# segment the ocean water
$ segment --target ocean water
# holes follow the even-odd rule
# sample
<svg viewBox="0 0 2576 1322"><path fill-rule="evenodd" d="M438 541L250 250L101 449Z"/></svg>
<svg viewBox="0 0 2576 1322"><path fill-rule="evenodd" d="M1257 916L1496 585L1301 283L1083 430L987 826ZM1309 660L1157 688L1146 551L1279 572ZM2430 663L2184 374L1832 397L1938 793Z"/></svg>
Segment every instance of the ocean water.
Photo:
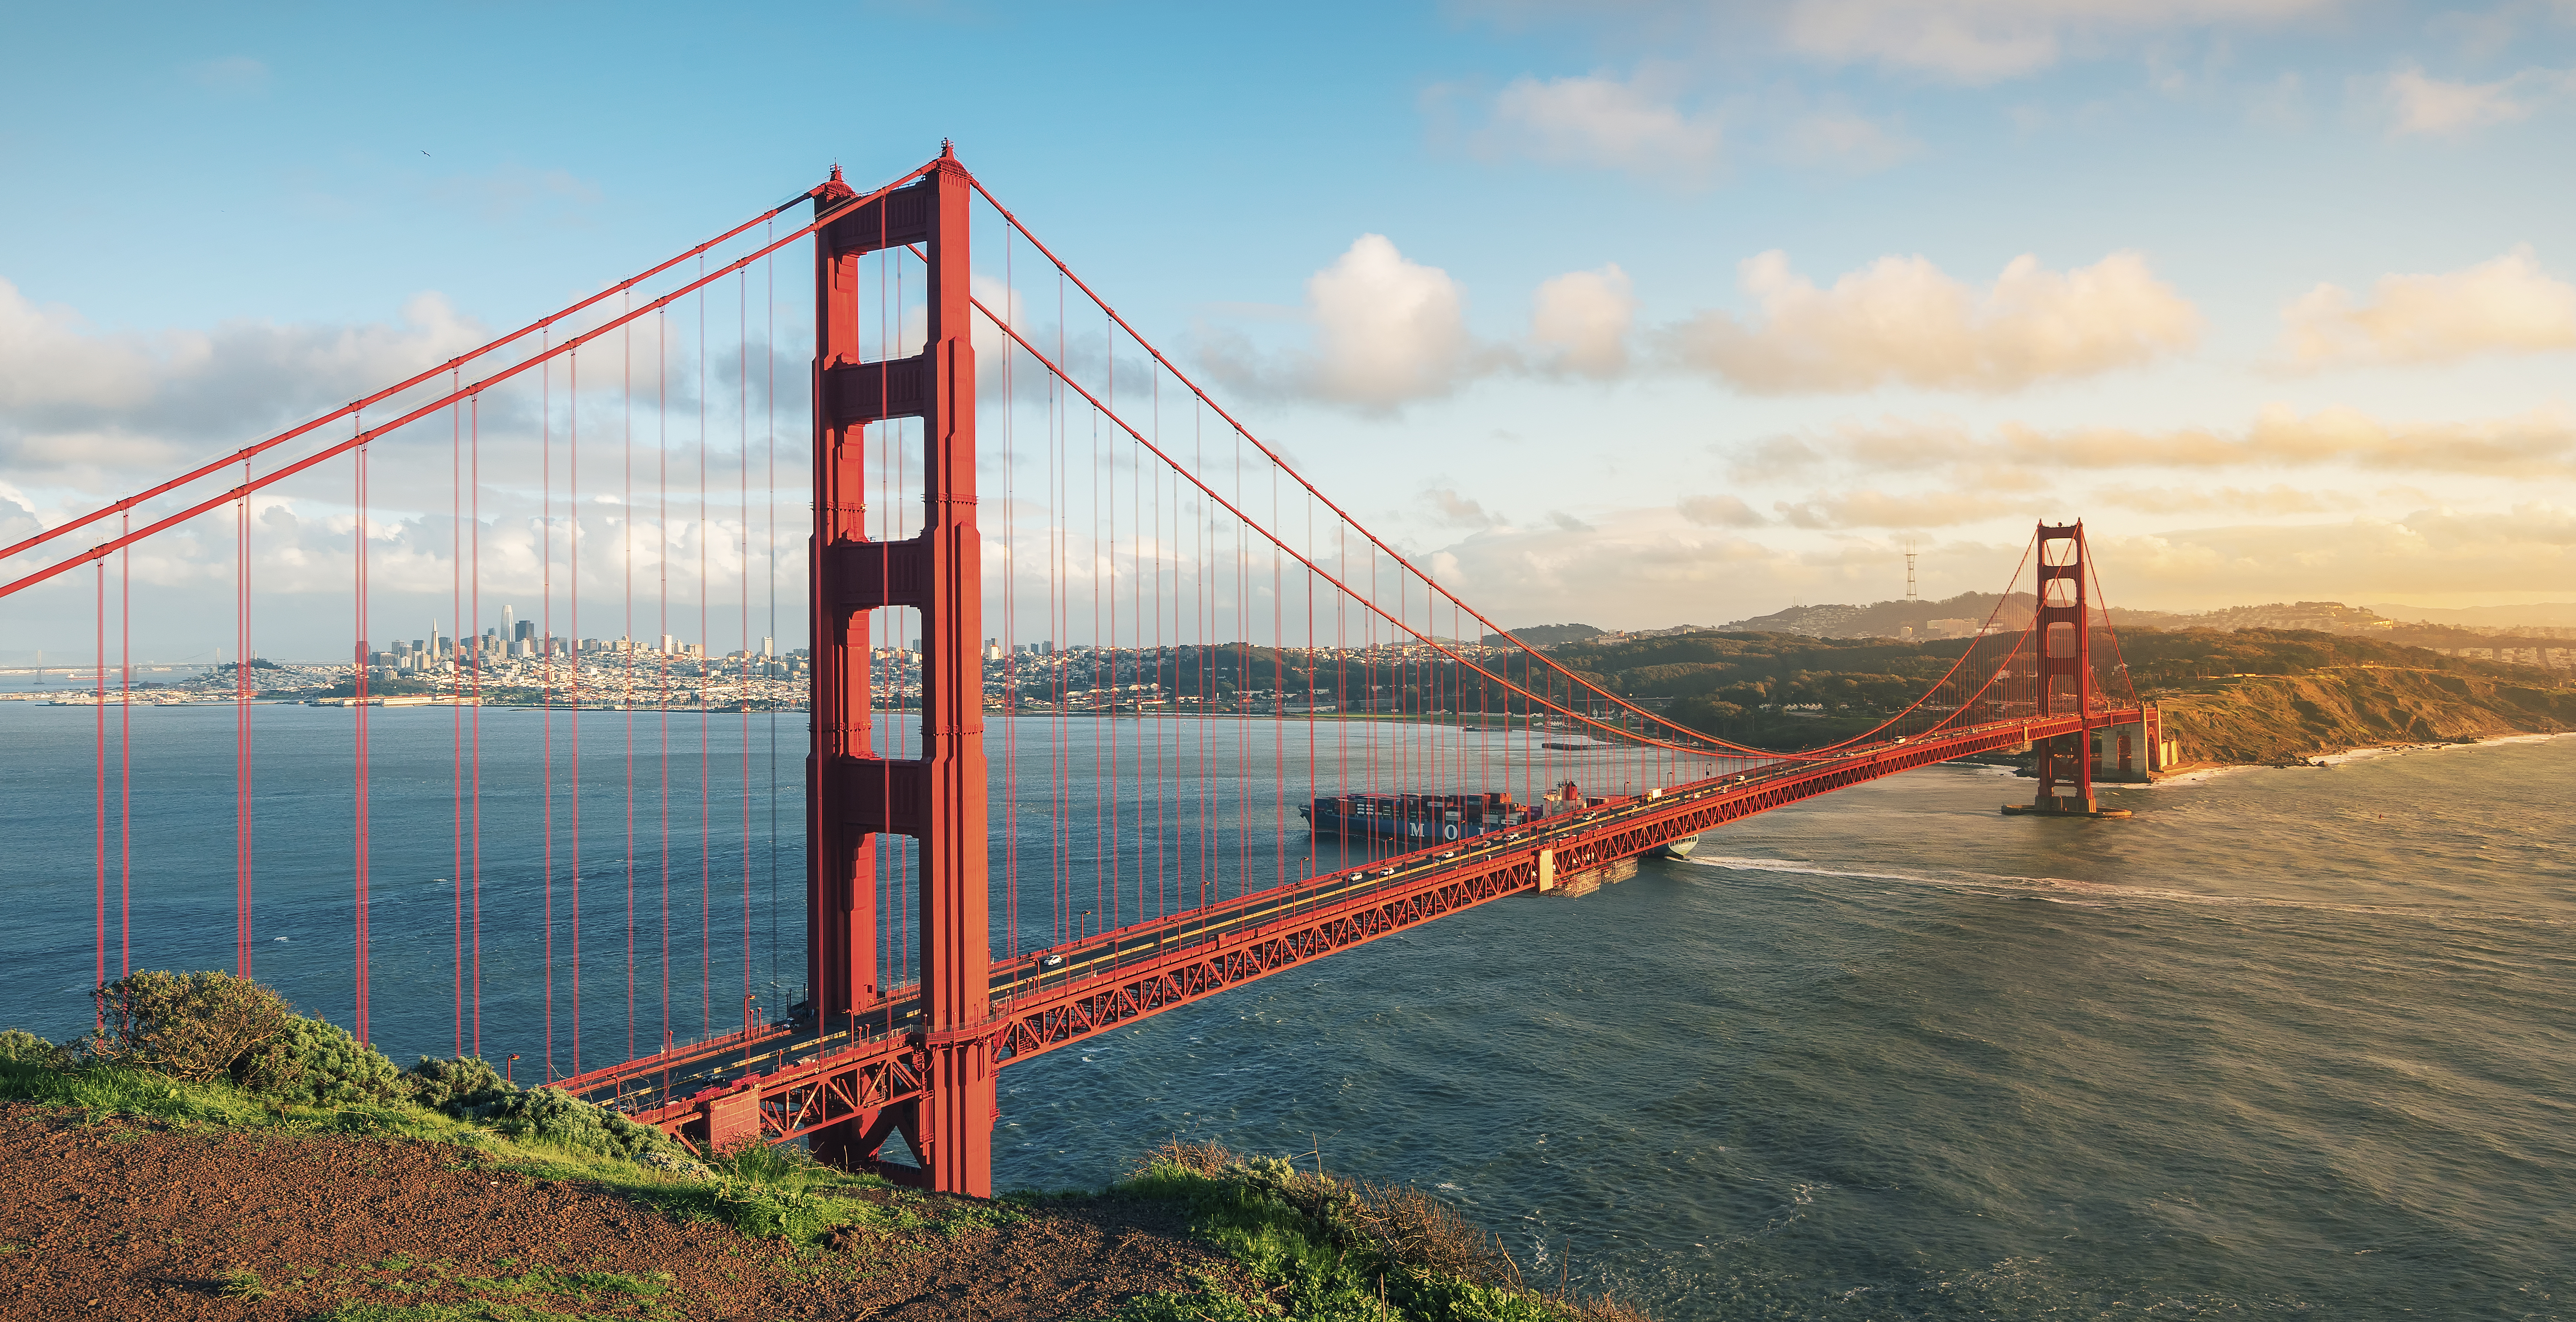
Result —
<svg viewBox="0 0 2576 1322"><path fill-rule="evenodd" d="M1431 1188L1501 1235L1534 1279L1616 1291L1664 1318L2190 1317L2304 1311L2330 1317L2562 1317L2576 1287L2576 737L2355 758L2328 770L2240 771L2107 792L2132 820L2058 823L1997 814L2030 784L1982 768L1934 767L1756 818L1705 837L1699 853L1583 898L1524 897L1489 905L1014 1067L1003 1075L997 1181L1039 1188L1099 1184L1175 1133ZM745 976L765 1001L790 992L799 955L796 757L802 722L781 722L778 799L771 798L765 720L707 745L708 831L697 836L697 719L679 720L677 1032L730 1025ZM0 938L0 1018L59 1035L85 1026L95 906L89 711L0 703L0 792L11 805L0 876L17 918ZM261 716L261 971L307 1007L347 1018L348 713L280 706ZM453 1029L448 713L377 712L375 1021L389 1051L446 1051ZM137 709L136 966L220 966L232 953L230 711ZM543 876L541 808L522 793L542 739L532 714L485 714L486 1046L542 1059L544 922L523 918ZM1139 817L1125 848L1217 855L1215 884L1257 883L1301 844L1252 789L1260 734L1200 770L1175 756L1167 818ZM584 808L586 1054L625 1047L623 795ZM653 961L661 837L648 828L642 1038L660 1031ZM1061 879L1023 864L1020 938L1043 943ZM622 769L622 720L586 716L584 783ZM1023 779L1060 775L1053 726L1017 733ZM1090 836L1021 819L1022 859ZM1472 776L1464 755L1423 765Z"/></svg>

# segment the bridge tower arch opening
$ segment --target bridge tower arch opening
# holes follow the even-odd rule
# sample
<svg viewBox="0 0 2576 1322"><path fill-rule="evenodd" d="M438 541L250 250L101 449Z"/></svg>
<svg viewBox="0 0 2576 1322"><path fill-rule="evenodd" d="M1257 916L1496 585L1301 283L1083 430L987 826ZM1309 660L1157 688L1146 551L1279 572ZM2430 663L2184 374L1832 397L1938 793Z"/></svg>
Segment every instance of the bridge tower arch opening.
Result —
<svg viewBox="0 0 2576 1322"><path fill-rule="evenodd" d="M918 1020L875 1026L910 1035L922 1083L918 1095L816 1130L809 1140L818 1158L843 1166L877 1165L885 1143L899 1133L920 1164L885 1172L942 1191L988 1197L996 1088L988 1029L991 967L983 710L981 544L976 512L975 366L971 341L970 178L947 148L921 179L852 210L816 231L816 352L813 371L814 525L811 548L812 730L808 763L808 997L819 1031L864 1034L888 1012L901 971L877 969L876 835L906 835L915 843L919 959ZM919 758L884 758L871 746L870 613L904 606L919 612L921 715ZM860 259L889 248L920 253L927 270L925 341L916 355L872 361L861 358ZM866 501L866 428L901 419L920 419L923 514L919 533L893 541L871 538ZM856 197L836 171L814 200L819 215Z"/></svg>

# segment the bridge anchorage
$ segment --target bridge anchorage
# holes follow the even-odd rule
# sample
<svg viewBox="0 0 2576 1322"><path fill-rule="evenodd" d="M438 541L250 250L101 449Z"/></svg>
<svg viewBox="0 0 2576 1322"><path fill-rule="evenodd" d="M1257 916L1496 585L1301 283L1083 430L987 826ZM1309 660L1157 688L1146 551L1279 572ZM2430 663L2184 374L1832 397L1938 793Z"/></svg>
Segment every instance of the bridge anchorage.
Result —
<svg viewBox="0 0 2576 1322"><path fill-rule="evenodd" d="M250 501L290 499L320 464L347 458L355 478L316 499L353 502L350 693L355 728L353 1030L368 1039L370 820L426 810L369 781L367 707L433 701L454 783L433 793L454 908L455 1051L483 1056L484 942L504 943L533 986L512 989L532 1075L706 1148L805 1140L822 1159L958 1194L989 1195L1000 1071L1150 1016L1503 897L1582 894L1743 817L1963 756L2033 754L2038 816L2107 818L2094 786L2163 770L2157 718L2127 684L2081 524L2041 525L1996 610L1925 690L1850 738L1798 751L1765 750L1682 727L1515 637L1367 528L1142 337L947 151L865 194L840 178L487 346L0 552L2 601L88 566L65 599L97 613L97 973L111 960L111 805L108 667L108 560L165 533L236 590L234 657L260 656L251 584L264 527ZM745 567L739 652L716 658L704 538L734 510L735 550L750 565L757 362L781 337L759 332L752 277L797 242L813 246L814 348L805 396L810 399L812 521L806 547L805 888L777 929L804 923L803 1002L777 1018L755 1013L751 712L784 708L799 676L753 632ZM366 640L369 449L405 503L446 482L444 525L482 535L486 491L542 492L536 565L507 589L543 598L537 622L379 651ZM622 556L630 634L646 535L676 536L634 489L636 471L697 468L699 641L635 638L579 639L585 566ZM597 782L602 707L624 714L623 905L583 907L582 808L617 821L616 791ZM234 665L237 972L252 973L254 669ZM543 724L543 774L506 810L486 807L483 738ZM542 844L540 885L486 885L482 815L509 810ZM650 808L636 790L638 712L662 727L660 954L652 953ZM676 709L696 717L697 837L669 829ZM727 814L738 820L740 956L720 951L716 850ZM452 621L483 619L480 544L444 547ZM600 444L624 450L623 537L594 526ZM718 712L740 711L738 811L717 813ZM16 559L107 519L118 535L21 574ZM500 695L541 715L486 733L477 713ZM584 1067L584 1024L596 1061L603 1017L623 1061ZM625 1008L599 1008L622 944ZM715 446L728 384L739 453ZM558 713L573 751L569 778L554 774ZM700 903L673 907L674 852ZM262 837L308 846L320 819ZM740 995L741 1027L720 1032L715 1009ZM576 637L552 635L559 590ZM539 419L505 444L500 418Z"/></svg>

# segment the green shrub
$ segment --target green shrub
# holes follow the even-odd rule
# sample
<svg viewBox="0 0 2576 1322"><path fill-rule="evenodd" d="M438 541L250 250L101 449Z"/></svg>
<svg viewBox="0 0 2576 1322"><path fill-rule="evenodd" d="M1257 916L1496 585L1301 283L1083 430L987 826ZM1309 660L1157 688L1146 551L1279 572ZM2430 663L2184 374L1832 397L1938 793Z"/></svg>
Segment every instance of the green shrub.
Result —
<svg viewBox="0 0 2576 1322"><path fill-rule="evenodd" d="M398 1098L400 1073L391 1060L354 1039L345 1029L321 1020L289 1015L278 1034L238 1063L234 1077L249 1092L289 1104L323 1106L377 1103Z"/></svg>
<svg viewBox="0 0 2576 1322"><path fill-rule="evenodd" d="M511 1090L500 1073L479 1057L463 1056L450 1060L423 1056L401 1081L413 1101L422 1106L452 1112L492 1099Z"/></svg>
<svg viewBox="0 0 2576 1322"><path fill-rule="evenodd" d="M19 1029L0 1030L0 1063L17 1063L52 1066L62 1063L63 1049L33 1033Z"/></svg>
<svg viewBox="0 0 2576 1322"><path fill-rule="evenodd" d="M93 994L103 1025L79 1043L81 1050L92 1058L160 1072L189 1082L205 1082L236 1074L244 1060L283 1034L292 1015L285 1001L268 988L219 970L182 974L154 970L137 972L99 987Z"/></svg>
<svg viewBox="0 0 2576 1322"><path fill-rule="evenodd" d="M657 1130L612 1111L576 1099L557 1088L541 1087L482 1095L464 1109L464 1117L521 1141L543 1143L571 1151L635 1160L655 1151L672 1152L673 1144Z"/></svg>

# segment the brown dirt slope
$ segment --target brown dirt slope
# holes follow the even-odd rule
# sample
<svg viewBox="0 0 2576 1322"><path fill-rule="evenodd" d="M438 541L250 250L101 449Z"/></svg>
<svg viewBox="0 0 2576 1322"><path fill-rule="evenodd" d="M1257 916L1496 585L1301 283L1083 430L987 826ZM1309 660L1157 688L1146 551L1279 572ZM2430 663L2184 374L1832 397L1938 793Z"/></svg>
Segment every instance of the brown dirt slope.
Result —
<svg viewBox="0 0 2576 1322"><path fill-rule="evenodd" d="M2323 668L2299 674L2246 676L2147 695L2159 705L2164 730L2182 742L2186 761L2268 764L2354 748L2563 731L2576 728L2576 690L2448 671L2354 666Z"/></svg>
<svg viewBox="0 0 2576 1322"><path fill-rule="evenodd" d="M875 1190L881 1230L843 1229L812 1249L746 1239L718 1222L682 1222L628 1198L572 1183L529 1180L465 1148L422 1142L82 1119L73 1113L5 1102L0 1118L0 1319L300 1319L373 1305L391 1316L517 1319L724 1318L1044 1319L1101 1316L1140 1292L1193 1290L1195 1273L1231 1270L1188 1239L1179 1212L1164 1205L1109 1201L1023 1213L1007 1205Z"/></svg>

